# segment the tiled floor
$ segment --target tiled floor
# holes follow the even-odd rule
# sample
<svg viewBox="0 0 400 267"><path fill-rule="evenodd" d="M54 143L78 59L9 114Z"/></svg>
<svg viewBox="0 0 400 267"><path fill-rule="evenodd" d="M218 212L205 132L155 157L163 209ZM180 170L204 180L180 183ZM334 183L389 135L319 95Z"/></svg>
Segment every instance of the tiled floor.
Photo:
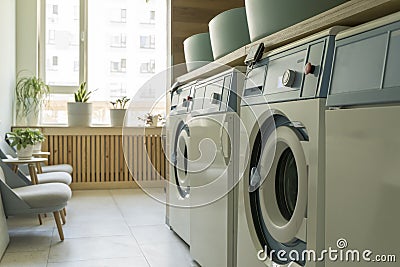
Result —
<svg viewBox="0 0 400 267"><path fill-rule="evenodd" d="M165 223L165 205L154 200L138 189L126 190L75 191L67 209L67 224L63 227L66 241L60 242L52 215L45 218L43 226L39 226L36 216L8 218L10 237L11 241L3 258L0 262L0 266L14 267L77 267L90 267L103 266L121 267L125 266L134 267L182 267L195 266L190 256L188 246L169 230ZM162 199L163 189L156 189L154 193Z"/></svg>

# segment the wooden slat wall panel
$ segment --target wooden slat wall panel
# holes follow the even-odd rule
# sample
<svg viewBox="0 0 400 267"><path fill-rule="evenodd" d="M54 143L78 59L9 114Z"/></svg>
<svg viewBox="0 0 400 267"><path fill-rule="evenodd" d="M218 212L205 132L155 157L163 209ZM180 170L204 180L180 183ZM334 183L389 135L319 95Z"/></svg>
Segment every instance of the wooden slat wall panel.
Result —
<svg viewBox="0 0 400 267"><path fill-rule="evenodd" d="M162 145L161 135L157 134L123 136L114 134L72 135L62 135L43 132L48 136L46 141L43 145L43 150L51 152L49 159L49 164L58 164L67 163L73 165L73 182L72 187L81 184L92 184L94 189L98 184L126 183L133 183L133 181L162 181L165 176L165 167L167 166ZM124 158L127 157L127 163Z"/></svg>
<svg viewBox="0 0 400 267"><path fill-rule="evenodd" d="M172 61L174 65L185 62L183 51L183 40L194 34L208 31L208 24L211 19L221 12L234 8L244 6L244 0L217 0L219 1L211 0L171 0L171 47Z"/></svg>

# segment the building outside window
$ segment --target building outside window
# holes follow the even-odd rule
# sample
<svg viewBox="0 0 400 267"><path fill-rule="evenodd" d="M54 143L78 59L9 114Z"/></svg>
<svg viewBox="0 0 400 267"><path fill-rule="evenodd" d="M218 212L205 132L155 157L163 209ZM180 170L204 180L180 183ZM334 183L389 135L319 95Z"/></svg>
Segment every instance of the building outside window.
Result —
<svg viewBox="0 0 400 267"><path fill-rule="evenodd" d="M167 1L163 0L139 1L117 0L44 0L44 27L42 35L44 44L40 53L41 63L40 75L51 88L50 102L41 113L41 124L67 124L67 101L73 101L73 92L78 88L80 81L87 81L88 90L94 91L90 100L93 104L93 124L110 124L109 111L110 106L109 101L125 96L132 98L138 91L154 74L163 71L167 68ZM158 96L154 93L154 89L150 89L136 96L140 103L135 111L139 116L144 114L150 110ZM165 101L157 106L160 113L165 112ZM87 28L80 28L86 23L80 23L87 20ZM143 122L138 120L131 123L135 125ZM156 47L155 42L156 38L165 42L158 42ZM148 25L143 25L145 15ZM85 2L85 8L79 5Z"/></svg>
<svg viewBox="0 0 400 267"><path fill-rule="evenodd" d="M157 13L153 10L148 10L144 12L143 11L141 22L141 24L155 24L156 14Z"/></svg>
<svg viewBox="0 0 400 267"><path fill-rule="evenodd" d="M111 61L111 64L110 71L113 72L125 73L126 71L126 59L120 59L120 61Z"/></svg>
<svg viewBox="0 0 400 267"><path fill-rule="evenodd" d="M149 62L141 63L140 70L141 73L155 73L155 60L150 60Z"/></svg>
<svg viewBox="0 0 400 267"><path fill-rule="evenodd" d="M58 5L53 5L52 8L53 12L51 12L55 15L58 15Z"/></svg>
<svg viewBox="0 0 400 267"><path fill-rule="evenodd" d="M55 42L55 30L49 30L48 33L48 44L54 44Z"/></svg>
<svg viewBox="0 0 400 267"><path fill-rule="evenodd" d="M54 66L58 66L58 56L53 56L52 61L52 65Z"/></svg>
<svg viewBox="0 0 400 267"><path fill-rule="evenodd" d="M148 35L146 36L140 36L140 48L149 49L154 49L155 47L155 35Z"/></svg>
<svg viewBox="0 0 400 267"><path fill-rule="evenodd" d="M125 9L121 9L121 22L126 23L127 15L127 10Z"/></svg>
<svg viewBox="0 0 400 267"><path fill-rule="evenodd" d="M110 47L117 48L126 48L127 46L127 38L125 33L121 33L121 34L111 36L111 43Z"/></svg>

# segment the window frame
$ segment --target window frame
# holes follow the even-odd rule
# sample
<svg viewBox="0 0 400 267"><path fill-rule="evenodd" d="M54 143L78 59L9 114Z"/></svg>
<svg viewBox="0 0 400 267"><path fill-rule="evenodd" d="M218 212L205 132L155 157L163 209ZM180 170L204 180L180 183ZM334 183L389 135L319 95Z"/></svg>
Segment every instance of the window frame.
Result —
<svg viewBox="0 0 400 267"><path fill-rule="evenodd" d="M73 94L76 90L80 83L87 80L88 58L88 46L87 42L88 36L88 0L79 0L79 36L80 34L79 43L79 84L75 86L69 86L53 85L49 86L51 94ZM42 0L44 1L40 1L40 10L39 12L40 22L38 34L39 34L39 50L38 61L39 77L45 81L46 81L46 42L47 38L46 25L46 0Z"/></svg>
<svg viewBox="0 0 400 267"><path fill-rule="evenodd" d="M74 19L79 21L79 38L78 42L79 48L79 60L78 64L79 70L79 84L88 80L88 25L88 12L89 0L79 0L79 6L74 13ZM37 10L38 18L38 28L36 33L38 38L37 62L36 63L39 77L46 81L46 37L49 33L46 30L46 8L47 0L42 0L38 2ZM166 22L165 29L167 34L166 47L166 67L170 68L172 64L171 47L171 0L166 0ZM73 95L77 88L77 86L70 86L50 85L50 94L54 94ZM170 99L166 96L166 114L170 113L169 112ZM127 90L125 86L121 85L121 90ZM153 11L157 14L157 9ZM169 84L173 84L171 80ZM155 37L153 41L155 44ZM168 78L172 78L172 76Z"/></svg>

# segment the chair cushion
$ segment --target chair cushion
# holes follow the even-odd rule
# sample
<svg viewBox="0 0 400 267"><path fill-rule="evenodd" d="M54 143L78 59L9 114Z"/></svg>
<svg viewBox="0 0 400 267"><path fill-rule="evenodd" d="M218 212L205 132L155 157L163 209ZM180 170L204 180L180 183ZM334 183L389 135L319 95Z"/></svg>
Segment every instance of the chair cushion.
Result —
<svg viewBox="0 0 400 267"><path fill-rule="evenodd" d="M39 184L52 183L56 182L59 183L63 183L67 185L70 185L72 181L72 179L71 175L65 172L54 172L50 173L45 173L37 174Z"/></svg>
<svg viewBox="0 0 400 267"><path fill-rule="evenodd" d="M54 165L42 166L42 171L43 173L56 172L65 172L71 174L72 174L73 170L72 166L68 164L61 164L57 165Z"/></svg>
<svg viewBox="0 0 400 267"><path fill-rule="evenodd" d="M29 205L33 208L44 208L54 206L62 205L67 203L71 198L72 194L71 189L67 185L60 183L49 183L47 184L31 185L13 189L15 193Z"/></svg>

